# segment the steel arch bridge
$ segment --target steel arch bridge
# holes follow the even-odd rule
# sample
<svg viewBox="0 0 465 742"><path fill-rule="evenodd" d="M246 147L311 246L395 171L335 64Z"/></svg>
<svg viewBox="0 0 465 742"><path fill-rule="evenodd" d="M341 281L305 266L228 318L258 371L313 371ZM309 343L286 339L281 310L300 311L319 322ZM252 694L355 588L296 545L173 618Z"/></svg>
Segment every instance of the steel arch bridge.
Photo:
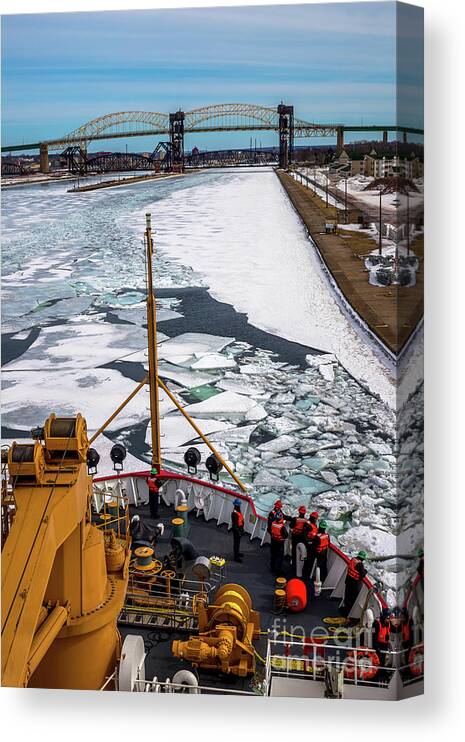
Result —
<svg viewBox="0 0 465 742"><path fill-rule="evenodd" d="M2 152L40 150L40 172L49 172L49 150L63 150L74 146L86 153L90 142L118 138L168 135L172 168L182 170L184 166L184 135L189 134L215 132L252 131L277 131L279 138L279 167L287 168L292 159L295 138L337 137L337 151L341 152L344 146L344 132L383 132L383 141L387 141L388 131L402 133L406 143L408 133L423 135L423 130L399 125L389 125L347 126L341 123L313 123L294 117L294 107L281 103L276 108L247 103L224 103L197 108L187 112L166 113L141 111L129 111L112 113L93 119L61 137L28 144L2 146Z"/></svg>
<svg viewBox="0 0 465 742"><path fill-rule="evenodd" d="M52 149L59 149L71 144L77 144L86 149L89 142L114 138L170 134L170 114L157 112L127 111L107 114L92 120L70 132L60 139L44 141ZM279 115L277 109L259 105L240 103L230 103L213 105L195 109L184 114L184 134L235 131L279 131ZM342 124L316 124L294 118L294 135L301 138L335 136Z"/></svg>

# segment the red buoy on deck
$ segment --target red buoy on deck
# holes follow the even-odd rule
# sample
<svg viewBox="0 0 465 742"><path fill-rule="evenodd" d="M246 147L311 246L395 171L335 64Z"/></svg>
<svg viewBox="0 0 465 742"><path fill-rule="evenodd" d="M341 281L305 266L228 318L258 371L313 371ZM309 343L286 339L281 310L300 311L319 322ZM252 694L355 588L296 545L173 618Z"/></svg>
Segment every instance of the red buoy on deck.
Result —
<svg viewBox="0 0 465 742"><path fill-rule="evenodd" d="M306 584L301 579L293 578L286 584L286 603L289 610L293 612L300 612L304 610L307 604L307 591Z"/></svg>

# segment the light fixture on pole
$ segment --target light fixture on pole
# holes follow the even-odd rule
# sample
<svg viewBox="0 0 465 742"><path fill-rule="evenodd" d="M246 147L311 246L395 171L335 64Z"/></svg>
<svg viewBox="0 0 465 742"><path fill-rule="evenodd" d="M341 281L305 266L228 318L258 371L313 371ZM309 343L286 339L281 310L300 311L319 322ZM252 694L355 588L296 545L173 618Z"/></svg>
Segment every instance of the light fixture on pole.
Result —
<svg viewBox="0 0 465 742"><path fill-rule="evenodd" d="M397 280L394 282L398 283L399 271L399 239L400 235L399 226L399 208L401 204L400 199L396 197L392 202L396 210L396 227L395 246L394 269L394 278Z"/></svg>
<svg viewBox="0 0 465 742"><path fill-rule="evenodd" d="M382 191L380 186L379 195L379 232L378 251L380 257L382 254Z"/></svg>
<svg viewBox="0 0 465 742"><path fill-rule="evenodd" d="M347 182L348 178L346 173L345 182L345 222L347 225L348 221L347 200Z"/></svg>
<svg viewBox="0 0 465 742"><path fill-rule="evenodd" d="M409 258L410 254L410 227L409 206L409 193L407 189L407 214L406 218L407 224L407 258Z"/></svg>

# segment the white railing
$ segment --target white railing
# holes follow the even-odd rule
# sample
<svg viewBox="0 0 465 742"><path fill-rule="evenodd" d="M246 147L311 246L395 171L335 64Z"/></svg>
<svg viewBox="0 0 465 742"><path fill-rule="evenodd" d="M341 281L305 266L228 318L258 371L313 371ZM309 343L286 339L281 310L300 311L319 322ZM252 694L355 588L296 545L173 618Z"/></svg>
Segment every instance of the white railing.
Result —
<svg viewBox="0 0 465 742"><path fill-rule="evenodd" d="M387 686L396 672L400 673L403 685L408 685L423 678L423 670L417 674L413 674L406 658L413 649L423 650L423 644L414 645L411 649L392 650L386 653L389 664L382 664L375 650L360 646L352 647L342 643L318 642L318 637L300 640L269 639L266 656L265 675L268 688L274 676L323 681L325 670L333 667L344 672L344 682L356 685L370 685Z"/></svg>
<svg viewBox="0 0 465 742"><path fill-rule="evenodd" d="M164 682L155 677L151 680L140 678L135 678L132 687L132 692L153 693L168 693L201 694L211 694L250 696L264 695L264 692L257 691L257 692L201 685L189 685L185 683L177 683L168 678ZM111 675L107 677L100 690L118 690L118 672L116 669Z"/></svg>
<svg viewBox="0 0 465 742"><path fill-rule="evenodd" d="M247 691L218 687L198 685L189 685L172 682L169 678L165 681L161 681L156 678L152 680L136 680L134 684L134 692L171 693L202 694L211 694L253 696L258 695L251 691Z"/></svg>

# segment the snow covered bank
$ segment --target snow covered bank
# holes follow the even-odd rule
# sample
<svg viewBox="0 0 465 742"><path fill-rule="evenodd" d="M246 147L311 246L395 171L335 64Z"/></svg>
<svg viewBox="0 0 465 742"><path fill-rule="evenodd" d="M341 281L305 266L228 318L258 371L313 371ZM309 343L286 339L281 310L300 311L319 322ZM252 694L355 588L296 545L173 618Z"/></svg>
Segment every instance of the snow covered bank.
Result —
<svg viewBox="0 0 465 742"><path fill-rule="evenodd" d="M265 331L325 352L332 352L355 377L361 379L390 405L394 405L394 379L384 363L343 313L303 227L274 173L270 171L258 173L224 173L220 189L215 181L200 180L197 187L174 191L166 198L153 204L152 210L156 215L156 242L161 255L188 265L200 275L214 296L233 305L236 310L247 313L249 321ZM146 207L136 215L134 226L138 233L143 229Z"/></svg>

